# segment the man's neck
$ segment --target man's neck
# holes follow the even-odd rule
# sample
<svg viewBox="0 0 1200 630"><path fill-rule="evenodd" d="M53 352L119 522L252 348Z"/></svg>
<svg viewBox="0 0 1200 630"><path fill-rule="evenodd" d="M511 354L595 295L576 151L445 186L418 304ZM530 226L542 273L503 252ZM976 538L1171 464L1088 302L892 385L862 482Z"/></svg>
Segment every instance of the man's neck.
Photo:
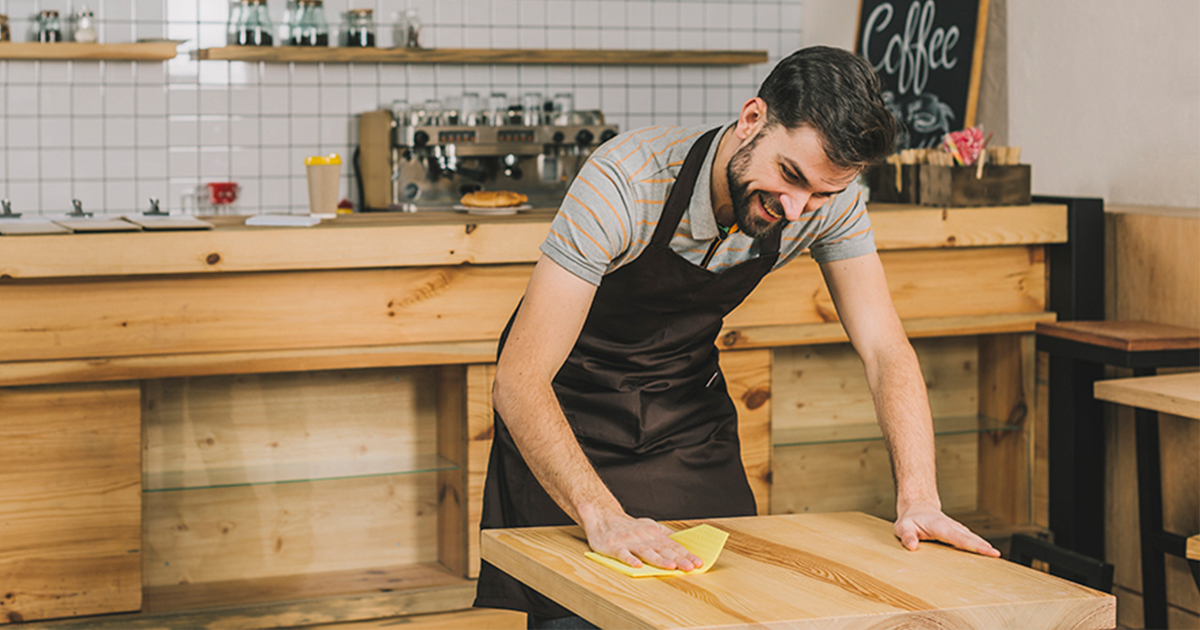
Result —
<svg viewBox="0 0 1200 630"><path fill-rule="evenodd" d="M727 168L731 158L736 149L737 139L733 132L735 127L731 126L721 135L711 171L710 194L714 217L718 226L728 227L733 225L735 221L728 185Z"/></svg>

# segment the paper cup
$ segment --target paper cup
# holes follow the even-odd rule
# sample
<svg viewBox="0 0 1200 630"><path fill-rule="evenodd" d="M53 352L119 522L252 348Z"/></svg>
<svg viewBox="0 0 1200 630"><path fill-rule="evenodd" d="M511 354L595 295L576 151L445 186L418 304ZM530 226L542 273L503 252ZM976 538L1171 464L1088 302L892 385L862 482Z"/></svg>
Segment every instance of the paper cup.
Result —
<svg viewBox="0 0 1200 630"><path fill-rule="evenodd" d="M307 164L306 168L310 213L315 214L323 214L336 213L337 209L341 164Z"/></svg>

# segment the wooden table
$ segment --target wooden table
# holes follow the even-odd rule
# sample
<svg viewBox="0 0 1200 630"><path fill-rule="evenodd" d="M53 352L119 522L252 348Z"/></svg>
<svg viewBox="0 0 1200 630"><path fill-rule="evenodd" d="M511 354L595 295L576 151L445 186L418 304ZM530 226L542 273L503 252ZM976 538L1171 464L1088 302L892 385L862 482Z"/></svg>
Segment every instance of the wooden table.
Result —
<svg viewBox="0 0 1200 630"><path fill-rule="evenodd" d="M706 574L671 578L629 578L584 557L587 546L580 528L572 526L483 531L482 558L602 628L755 628L824 629L925 627L1055 629L1113 628L1116 623L1115 597L1003 560L982 557L935 544L923 544L916 553L903 549L892 533L892 524L860 512L765 516L666 523L677 530L706 522L731 534L718 561Z"/></svg>
<svg viewBox="0 0 1200 630"><path fill-rule="evenodd" d="M1186 558L1196 584L1200 589L1200 535L1189 538L1164 530L1157 418L1154 411L1200 420L1200 372L1194 372L1097 381L1093 386L1096 399L1134 407L1138 414L1139 523L1143 572L1144 609L1149 612L1152 606L1162 620L1166 618L1166 601L1164 553ZM1147 627L1153 621L1147 613Z"/></svg>
<svg viewBox="0 0 1200 630"><path fill-rule="evenodd" d="M1156 411L1200 420L1200 372L1117 379L1096 382L1094 388L1095 396L1099 399L1128 406Z"/></svg>

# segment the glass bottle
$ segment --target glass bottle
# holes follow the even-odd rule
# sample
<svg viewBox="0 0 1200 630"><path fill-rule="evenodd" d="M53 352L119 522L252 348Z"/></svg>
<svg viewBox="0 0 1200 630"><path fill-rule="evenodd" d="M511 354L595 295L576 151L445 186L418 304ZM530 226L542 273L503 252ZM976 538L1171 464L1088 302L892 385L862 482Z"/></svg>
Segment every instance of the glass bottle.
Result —
<svg viewBox="0 0 1200 630"><path fill-rule="evenodd" d="M74 42L85 43L95 43L98 39L94 21L94 15L84 4L81 9L75 14L75 25L73 35Z"/></svg>
<svg viewBox="0 0 1200 630"><path fill-rule="evenodd" d="M350 10L348 17L347 39L346 46L351 47L376 47L376 31L373 19L373 10L369 8L360 8Z"/></svg>
<svg viewBox="0 0 1200 630"><path fill-rule="evenodd" d="M266 0L242 0L240 9L236 44L250 46L273 46L272 25L267 8Z"/></svg>
<svg viewBox="0 0 1200 630"><path fill-rule="evenodd" d="M37 22L37 29L38 41L43 43L52 42L58 42L62 41L61 23L57 10L44 10L40 12Z"/></svg>
<svg viewBox="0 0 1200 630"><path fill-rule="evenodd" d="M296 46L320 46L327 47L329 43L328 25L324 13L323 0L298 0L297 6L291 29L290 44Z"/></svg>
<svg viewBox="0 0 1200 630"><path fill-rule="evenodd" d="M11 40L10 29L8 22L8 16L4 14L0 14L0 42L6 42Z"/></svg>

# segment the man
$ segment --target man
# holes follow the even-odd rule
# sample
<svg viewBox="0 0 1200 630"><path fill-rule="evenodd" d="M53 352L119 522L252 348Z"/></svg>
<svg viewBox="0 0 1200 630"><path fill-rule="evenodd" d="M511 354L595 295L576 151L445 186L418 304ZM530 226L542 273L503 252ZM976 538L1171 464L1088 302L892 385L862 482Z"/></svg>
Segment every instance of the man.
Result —
<svg viewBox="0 0 1200 630"><path fill-rule="evenodd" d="M693 570L701 561L671 540L657 520L753 515L756 507L740 459L735 410L720 373L714 341L725 316L751 292L763 276L807 250L819 264L846 331L862 360L892 459L897 491L896 534L905 547L916 550L919 540L940 540L984 555L999 556L990 545L942 513L936 486L932 427L923 378L893 306L856 179L862 168L890 153L897 128L879 93L879 83L867 64L847 51L813 46L781 60L733 124L717 129L651 128L622 134L597 149L579 174L552 225L524 297L501 340L494 390L495 438L485 486L483 528L579 523L594 550L633 564ZM557 625L569 612L484 563L475 605L529 611L531 627L587 627Z"/></svg>

